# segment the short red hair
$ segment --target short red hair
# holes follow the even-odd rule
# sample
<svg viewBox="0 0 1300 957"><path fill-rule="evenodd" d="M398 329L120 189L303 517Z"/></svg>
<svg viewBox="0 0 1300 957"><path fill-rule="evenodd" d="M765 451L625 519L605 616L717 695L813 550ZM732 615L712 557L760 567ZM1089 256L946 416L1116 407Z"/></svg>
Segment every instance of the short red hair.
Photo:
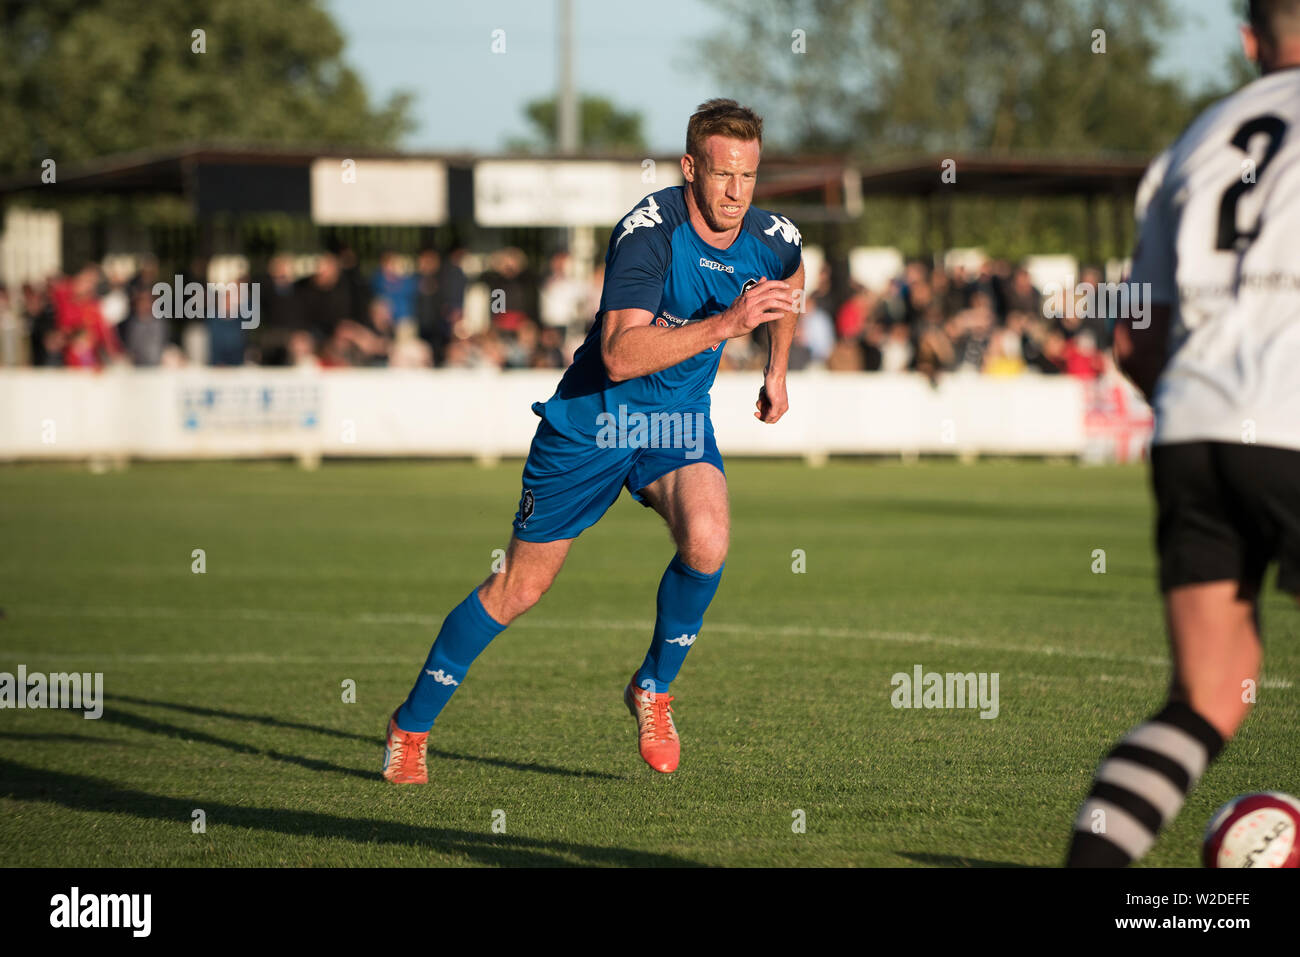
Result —
<svg viewBox="0 0 1300 957"><path fill-rule="evenodd" d="M758 114L731 99L715 98L700 105L688 121L686 144L686 152L702 164L704 160L704 142L709 136L718 135L747 142L757 141L761 149L763 120Z"/></svg>

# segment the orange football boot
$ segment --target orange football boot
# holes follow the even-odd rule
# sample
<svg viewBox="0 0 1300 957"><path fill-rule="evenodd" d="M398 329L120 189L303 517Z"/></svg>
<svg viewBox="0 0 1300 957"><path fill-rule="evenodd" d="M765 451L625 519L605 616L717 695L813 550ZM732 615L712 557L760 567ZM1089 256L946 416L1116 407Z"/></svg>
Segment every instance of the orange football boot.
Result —
<svg viewBox="0 0 1300 957"><path fill-rule="evenodd" d="M384 778L393 783L427 783L427 744L428 732L418 733L402 731L395 723L396 710L389 721L382 773Z"/></svg>
<svg viewBox="0 0 1300 957"><path fill-rule="evenodd" d="M636 672L624 691L624 701L638 725L640 755L654 770L664 773L672 772L678 767L680 752L680 741L673 721L670 703L675 698L667 693L656 693L635 686Z"/></svg>

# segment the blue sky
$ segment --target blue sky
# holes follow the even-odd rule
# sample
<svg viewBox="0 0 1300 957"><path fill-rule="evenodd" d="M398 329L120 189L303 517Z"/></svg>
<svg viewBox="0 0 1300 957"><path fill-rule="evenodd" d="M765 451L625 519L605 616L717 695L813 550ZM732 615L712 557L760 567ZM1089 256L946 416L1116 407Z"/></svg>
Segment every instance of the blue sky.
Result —
<svg viewBox="0 0 1300 957"><path fill-rule="evenodd" d="M548 0L324 0L347 39L345 58L360 73L373 96L382 97L401 87L417 92L414 113L418 126L404 144L408 149L438 151L467 150L493 152L501 150L507 137L527 135L522 104L554 90L556 72L555 1ZM694 39L725 27L713 6L699 0L575 0L577 89L605 94L622 108L638 108L645 116L645 132L653 152L680 151L685 119L700 101L717 94L711 78L685 68ZM1226 55L1236 46L1237 0L1169 0L1179 16L1180 29L1171 39L1157 69L1197 90L1224 76ZM495 28L505 29L506 55L493 55L488 48Z"/></svg>

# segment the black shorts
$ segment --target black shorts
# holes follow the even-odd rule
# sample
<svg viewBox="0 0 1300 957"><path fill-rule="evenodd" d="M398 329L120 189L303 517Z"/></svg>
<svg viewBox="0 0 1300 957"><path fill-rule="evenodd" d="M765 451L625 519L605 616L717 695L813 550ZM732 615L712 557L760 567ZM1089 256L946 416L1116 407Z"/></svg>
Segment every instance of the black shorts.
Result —
<svg viewBox="0 0 1300 957"><path fill-rule="evenodd" d="M1178 586L1224 580L1238 581L1241 600L1256 600L1268 565L1273 560L1279 561L1278 588L1300 596L1300 451L1235 443L1193 442L1153 446L1151 450L1152 480L1158 511L1157 537L1162 592Z"/></svg>

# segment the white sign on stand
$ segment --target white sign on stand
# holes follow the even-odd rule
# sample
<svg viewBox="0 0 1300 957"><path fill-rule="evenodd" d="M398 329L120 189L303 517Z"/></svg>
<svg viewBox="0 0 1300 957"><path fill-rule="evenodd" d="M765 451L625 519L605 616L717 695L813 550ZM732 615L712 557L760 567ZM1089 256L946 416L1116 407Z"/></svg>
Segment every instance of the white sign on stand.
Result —
<svg viewBox="0 0 1300 957"><path fill-rule="evenodd" d="M530 226L545 227L572 226L612 226L650 193L683 183L679 166L672 163L648 159L640 161L483 160L473 166L475 222L484 227Z"/></svg>

